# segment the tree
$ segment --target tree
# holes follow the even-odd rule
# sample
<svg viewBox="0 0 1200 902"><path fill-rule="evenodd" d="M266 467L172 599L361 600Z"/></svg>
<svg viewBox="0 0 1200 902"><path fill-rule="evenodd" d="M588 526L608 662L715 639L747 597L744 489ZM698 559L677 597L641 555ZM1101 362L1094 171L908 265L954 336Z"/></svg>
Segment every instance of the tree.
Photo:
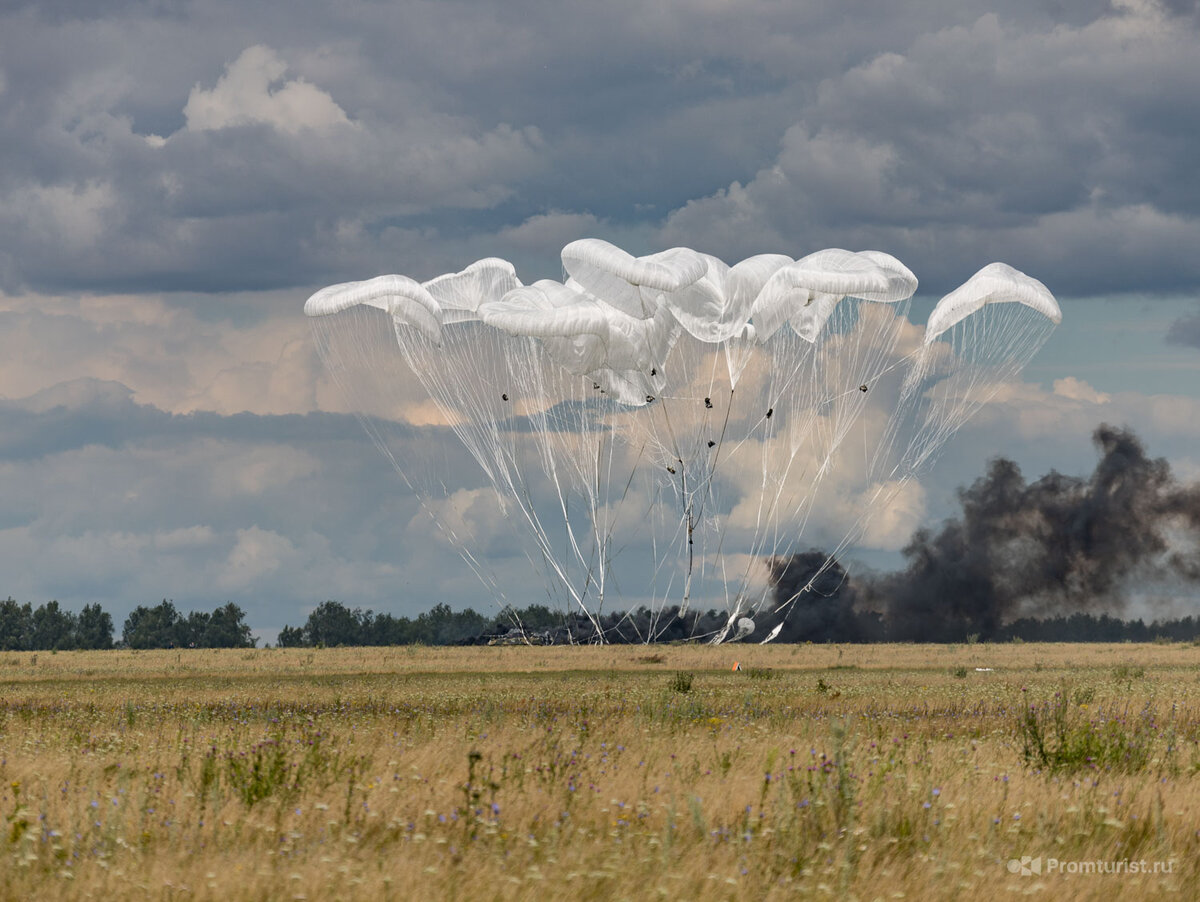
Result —
<svg viewBox="0 0 1200 902"><path fill-rule="evenodd" d="M277 645L282 648L287 647L301 647L306 644L305 637L305 632L303 628L295 628L285 625L280 631L277 638Z"/></svg>
<svg viewBox="0 0 1200 902"><path fill-rule="evenodd" d="M181 618L171 601L164 599L161 604L152 608L139 606L132 611L125 622L122 634L124 643L128 648L141 649L175 647L178 643Z"/></svg>
<svg viewBox="0 0 1200 902"><path fill-rule="evenodd" d="M211 616L205 612L195 611L190 611L186 618L181 617L176 629L177 642L180 647L206 647L204 640Z"/></svg>
<svg viewBox="0 0 1200 902"><path fill-rule="evenodd" d="M339 602L330 600L322 603L309 615L305 628L307 644L329 646L350 646L362 644L364 622L369 623L373 616L370 611L364 612L360 609L351 610Z"/></svg>
<svg viewBox="0 0 1200 902"><path fill-rule="evenodd" d="M249 625L245 623L245 612L237 605L228 601L224 606L218 607L208 616L206 626L198 645L215 648L253 648L256 643Z"/></svg>
<svg viewBox="0 0 1200 902"><path fill-rule="evenodd" d="M30 604L20 605L11 597L0 602L0 650L26 650L30 648L32 628L32 610Z"/></svg>
<svg viewBox="0 0 1200 902"><path fill-rule="evenodd" d="M57 600L52 600L37 608L33 613L31 619L30 648L34 650L63 650L76 647L76 619L75 614L61 610Z"/></svg>
<svg viewBox="0 0 1200 902"><path fill-rule="evenodd" d="M375 616L371 624L369 637L365 640L368 644L378 646L388 646L414 644L417 640L413 622L405 617L397 617L384 613Z"/></svg>
<svg viewBox="0 0 1200 902"><path fill-rule="evenodd" d="M433 645L449 644L454 630L454 614L451 608L445 603L438 603L430 610L417 616L417 632L426 643Z"/></svg>
<svg viewBox="0 0 1200 902"><path fill-rule="evenodd" d="M84 606L76 622L76 647L83 649L111 649L113 645L113 622L111 616L97 604Z"/></svg>
<svg viewBox="0 0 1200 902"><path fill-rule="evenodd" d="M532 604L523 609L517 609L509 605L505 606L494 619L494 625L490 628L496 632L503 632L518 627L529 633L550 630L561 626L566 622L566 618L562 612L557 612L542 604Z"/></svg>

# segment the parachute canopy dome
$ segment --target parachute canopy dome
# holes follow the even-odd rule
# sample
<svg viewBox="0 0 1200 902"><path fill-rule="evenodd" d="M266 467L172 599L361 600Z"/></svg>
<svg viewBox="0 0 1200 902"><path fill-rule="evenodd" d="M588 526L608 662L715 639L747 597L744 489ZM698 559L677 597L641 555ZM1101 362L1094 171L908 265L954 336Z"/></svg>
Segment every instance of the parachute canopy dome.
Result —
<svg viewBox="0 0 1200 902"><path fill-rule="evenodd" d="M392 274L364 281L345 283L328 287L312 295L305 304L305 313L309 316L321 316L333 314L357 306L367 306L386 311L399 323L411 325L435 342L439 341L443 317L442 308L426 288L408 277Z"/></svg>
<svg viewBox="0 0 1200 902"><path fill-rule="evenodd" d="M675 248L638 259L604 240L585 238L568 244L561 252L563 267L573 280L586 291L625 313L641 317L652 315L659 305L656 300L661 293L677 291L699 280L707 271L707 263L698 253L685 248Z"/></svg>
<svg viewBox="0 0 1200 902"><path fill-rule="evenodd" d="M922 345L906 313L918 279L898 259L882 251L831 248L800 255L760 254L730 265L716 257L680 246L638 258L601 239L574 240L561 251L565 279L522 284L510 262L491 257L422 283L396 274L322 288L305 303L319 351L366 427L447 540L503 606L506 586L526 597L530 567L542 576L547 596L585 614L604 642L597 613L615 591L654 614L626 621L648 641L659 638L691 608L726 611L703 635L715 642L751 638L771 642L807 587L786 600L775 596L767 562L795 549L814 514L818 490L829 479L842 512L827 565L864 534L870 522L1004 379L1018 371L1062 315L1043 284L1001 263L986 267L936 305ZM525 558L505 578L490 567L503 556L472 544L494 533L497 522ZM1041 313L1035 328L1013 330L996 315L1029 311L985 306L1012 301ZM463 444L457 456L436 437L452 434ZM412 397L414 383L425 390L429 402ZM966 320L941 343L933 339Z"/></svg>
<svg viewBox="0 0 1200 902"><path fill-rule="evenodd" d="M787 320L798 336L814 343L839 301L848 296L876 302L893 303L906 300L914 294L918 283L916 277L893 256L877 251L853 252L841 249L826 249L778 267L762 287L753 304L753 319L758 339L766 342Z"/></svg>
<svg viewBox="0 0 1200 902"><path fill-rule="evenodd" d="M983 267L965 283L941 299L927 321L925 341L930 343L950 328L987 304L998 303L1020 303L1040 312L1056 325L1062 320L1061 311L1053 296L1043 283L1003 263L996 262Z"/></svg>

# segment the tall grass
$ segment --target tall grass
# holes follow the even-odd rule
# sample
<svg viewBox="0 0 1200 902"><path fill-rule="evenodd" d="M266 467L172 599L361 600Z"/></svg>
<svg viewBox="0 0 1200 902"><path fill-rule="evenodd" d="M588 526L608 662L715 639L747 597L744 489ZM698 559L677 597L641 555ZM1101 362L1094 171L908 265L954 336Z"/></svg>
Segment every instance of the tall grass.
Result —
<svg viewBox="0 0 1200 902"><path fill-rule="evenodd" d="M853 648L737 648L744 670L731 673L725 649L669 647L648 655L627 649L363 650L95 653L0 657L0 898L322 899L973 898L983 893L1040 891L1045 898L1182 897L1200 878L1196 823L1200 781L1199 649L1189 646L1012 646ZM1007 863L1024 855L1076 859L1175 861L1170 874L1020 877Z"/></svg>

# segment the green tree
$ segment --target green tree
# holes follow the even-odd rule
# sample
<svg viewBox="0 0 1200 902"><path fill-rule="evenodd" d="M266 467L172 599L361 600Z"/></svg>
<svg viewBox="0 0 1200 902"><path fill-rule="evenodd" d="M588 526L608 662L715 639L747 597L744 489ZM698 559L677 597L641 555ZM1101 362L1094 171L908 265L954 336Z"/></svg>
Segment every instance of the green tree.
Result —
<svg viewBox="0 0 1200 902"><path fill-rule="evenodd" d="M496 617L494 629L498 631L504 631L518 626L529 632L536 632L554 628L563 625L566 621L564 614L553 610L542 604L532 604L523 609L515 609L510 606L504 607Z"/></svg>
<svg viewBox="0 0 1200 902"><path fill-rule="evenodd" d="M426 644L439 645L447 644L446 638L452 631L454 614L450 607L444 603L437 603L431 610L419 614L416 621L416 632Z"/></svg>
<svg viewBox="0 0 1200 902"><path fill-rule="evenodd" d="M360 609L351 610L339 602L330 600L322 603L309 615L305 628L307 644L329 646L350 646L362 644L364 622L369 623L373 617L370 611L364 612Z"/></svg>
<svg viewBox="0 0 1200 902"><path fill-rule="evenodd" d="M124 643L129 648L142 649L174 647L178 644L181 618L172 601L165 599L154 608L139 606L132 611L124 623L122 634Z"/></svg>
<svg viewBox="0 0 1200 902"><path fill-rule="evenodd" d="M215 648L253 648L257 642L252 635L251 628L245 621L245 612L231 601L213 611L208 617L206 626L198 645Z"/></svg>
<svg viewBox="0 0 1200 902"><path fill-rule="evenodd" d="M76 618L74 614L61 609L57 600L52 600L38 607L32 614L31 623L30 647L34 650L63 650L76 647Z"/></svg>
<svg viewBox="0 0 1200 902"><path fill-rule="evenodd" d="M113 622L111 616L100 608L99 604L84 605L76 623L76 647L83 649L111 649L113 645Z"/></svg>
<svg viewBox="0 0 1200 902"><path fill-rule="evenodd" d="M30 604L20 605L11 596L0 603L0 650L27 650L31 647L32 621L32 610Z"/></svg>
<svg viewBox="0 0 1200 902"><path fill-rule="evenodd" d="M390 614L378 614L370 625L370 636L365 640L369 645L382 646L388 646L412 644L418 641L413 622L407 618L403 617L397 618Z"/></svg>
<svg viewBox="0 0 1200 902"><path fill-rule="evenodd" d="M294 628L286 625L280 631L277 638L277 646L282 648L287 647L301 647L307 644L304 629L299 627Z"/></svg>
<svg viewBox="0 0 1200 902"><path fill-rule="evenodd" d="M492 623L471 609L455 613L446 603L439 603L430 610L418 616L415 627L415 631L422 641L432 645L445 645L454 644L464 639L479 635L487 631L491 627Z"/></svg>
<svg viewBox="0 0 1200 902"><path fill-rule="evenodd" d="M204 612L192 611L185 617L181 616L175 632L177 638L176 641L179 647L206 647L204 639L209 625L210 615Z"/></svg>

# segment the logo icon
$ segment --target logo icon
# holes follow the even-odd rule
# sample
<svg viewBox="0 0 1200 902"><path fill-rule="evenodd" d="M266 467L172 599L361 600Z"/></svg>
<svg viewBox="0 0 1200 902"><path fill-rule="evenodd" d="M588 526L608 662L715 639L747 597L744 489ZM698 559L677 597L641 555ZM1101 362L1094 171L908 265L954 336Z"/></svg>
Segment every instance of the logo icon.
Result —
<svg viewBox="0 0 1200 902"><path fill-rule="evenodd" d="M1007 867L1010 873L1025 876L1040 875L1042 872L1042 857L1023 856L1019 859L1012 859L1008 862Z"/></svg>

